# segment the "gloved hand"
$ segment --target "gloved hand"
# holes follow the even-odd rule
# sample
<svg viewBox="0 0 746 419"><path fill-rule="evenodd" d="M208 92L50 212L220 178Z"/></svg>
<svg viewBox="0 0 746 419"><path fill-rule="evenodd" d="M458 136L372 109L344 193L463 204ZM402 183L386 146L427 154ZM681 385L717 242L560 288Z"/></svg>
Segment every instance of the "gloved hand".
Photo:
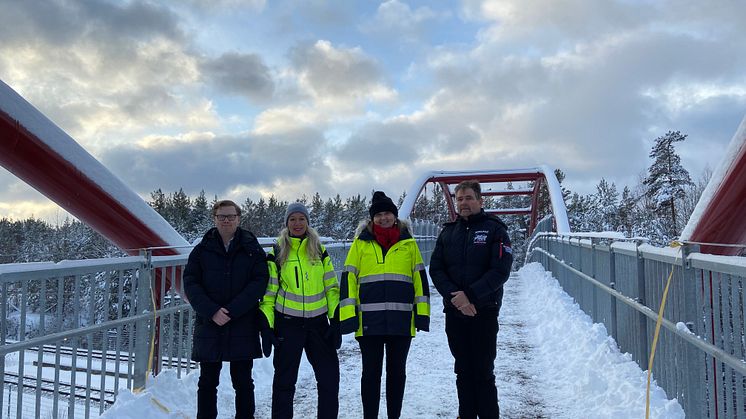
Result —
<svg viewBox="0 0 746 419"><path fill-rule="evenodd" d="M261 340L262 351L265 357L269 357L272 351L272 347L277 344L277 340L272 329L271 329L267 320L265 316L261 313L259 313L256 320L257 326L260 332Z"/></svg>
<svg viewBox="0 0 746 419"><path fill-rule="evenodd" d="M261 341L262 351L265 357L269 357L271 355L272 347L277 344L277 340L272 329L267 328L260 331Z"/></svg>
<svg viewBox="0 0 746 419"><path fill-rule="evenodd" d="M429 324L430 320L429 316L423 315L415 315L414 324L415 322L415 327L417 331L425 331L425 332L429 331Z"/></svg>
<svg viewBox="0 0 746 419"><path fill-rule="evenodd" d="M329 321L329 327L325 334L325 338L338 350L341 346L342 340L342 336L340 327L339 316L339 308L337 308L334 315Z"/></svg>

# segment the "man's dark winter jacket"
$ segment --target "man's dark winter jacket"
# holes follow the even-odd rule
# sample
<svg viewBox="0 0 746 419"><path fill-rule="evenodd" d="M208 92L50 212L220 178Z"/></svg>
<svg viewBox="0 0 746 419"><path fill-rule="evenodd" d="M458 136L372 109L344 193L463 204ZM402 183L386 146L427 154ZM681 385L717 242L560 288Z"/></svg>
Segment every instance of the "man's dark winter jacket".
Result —
<svg viewBox="0 0 746 419"><path fill-rule="evenodd" d="M264 294L269 277L265 254L252 232L238 228L227 252L216 228L212 228L204 236L202 240L191 252L183 275L185 292L190 303L196 312L192 353L192 359L199 362L248 360L262 357L258 330L255 324L260 300ZM223 326L218 326L211 318L221 307L227 308L231 320Z"/></svg>
<svg viewBox="0 0 746 419"><path fill-rule="evenodd" d="M446 224L438 238L430 263L429 272L435 286L444 299L444 310L456 310L451 303L452 292L463 291L478 310L482 309L495 310L499 313L503 295L503 285L509 278L513 259L511 246L506 226L499 218L486 214L483 210L478 214L472 215L467 220L461 217L454 221Z"/></svg>

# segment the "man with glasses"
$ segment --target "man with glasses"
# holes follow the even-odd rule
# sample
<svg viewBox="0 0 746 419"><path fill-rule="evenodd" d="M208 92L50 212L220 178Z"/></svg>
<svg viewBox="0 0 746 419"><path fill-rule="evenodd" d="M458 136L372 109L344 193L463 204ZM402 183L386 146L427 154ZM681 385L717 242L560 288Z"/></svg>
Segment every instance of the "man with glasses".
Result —
<svg viewBox="0 0 746 419"><path fill-rule="evenodd" d="M232 384L235 391L235 418L253 418L255 407L252 375L253 359L262 357L262 353L256 321L260 301L266 288L269 276L264 252L254 235L249 231L239 228L241 208L232 201L224 200L214 204L212 211L215 227L209 230L191 252L183 276L186 296L196 313L192 352L192 359L200 363L200 373L197 396L197 418L217 418L217 390L222 363L229 362Z"/></svg>

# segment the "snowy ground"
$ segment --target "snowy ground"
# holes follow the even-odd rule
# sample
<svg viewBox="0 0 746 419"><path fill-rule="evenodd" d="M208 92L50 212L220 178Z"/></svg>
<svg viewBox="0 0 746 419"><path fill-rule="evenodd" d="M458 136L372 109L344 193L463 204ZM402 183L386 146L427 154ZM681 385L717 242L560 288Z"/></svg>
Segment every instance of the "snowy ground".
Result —
<svg viewBox="0 0 746 419"><path fill-rule="evenodd" d="M642 418L645 411L645 373L625 354L621 354L603 326L592 322L539 264L531 264L521 269L507 284L498 337L498 357L495 368L502 416L506 418ZM440 298L435 295L432 299L431 332L418 334L413 342L408 359L406 391L402 418L456 418L457 410L453 364L444 333L444 320ZM165 372L151 381L148 389L137 395L124 391L115 405L103 415L107 418L193 418L196 410L196 372L180 380L173 373ZM360 359L357 343L351 336L345 336L340 353L341 371L340 418L362 418L362 409L359 393ZM303 360L295 400L295 416L301 418L316 417L315 381L309 364ZM256 386L257 418L269 418L272 371L271 359L255 361L254 376ZM675 400L668 400L663 390L653 385L651 399L651 418L684 418L684 412ZM233 411L233 393L227 371L224 367L219 394L219 418L231 418ZM382 397L381 415L385 415L385 397Z"/></svg>

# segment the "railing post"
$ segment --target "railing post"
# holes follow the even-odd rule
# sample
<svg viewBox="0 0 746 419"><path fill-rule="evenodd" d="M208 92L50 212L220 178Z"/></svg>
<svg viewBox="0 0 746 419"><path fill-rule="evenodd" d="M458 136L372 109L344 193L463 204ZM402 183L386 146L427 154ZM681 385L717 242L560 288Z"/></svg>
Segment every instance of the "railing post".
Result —
<svg viewBox="0 0 746 419"><path fill-rule="evenodd" d="M636 298L637 302L643 305L646 305L645 295L646 293L645 268L645 261L642 253L640 250L640 245L644 243L642 241L638 241L636 246L637 254L637 292L638 294ZM647 318L642 312L638 312L639 344L640 344L639 351L640 351L638 359L641 366L646 366L648 358L648 343L647 322Z"/></svg>
<svg viewBox="0 0 746 419"><path fill-rule="evenodd" d="M706 361L702 353L691 345L685 345L685 357L684 365L686 365L685 390L676 396L682 399L684 409L688 416L695 417L704 417L705 411L705 394L704 365ZM699 289L696 279L696 271L692 266L688 256L692 253L699 252L699 245L683 244L682 249L682 269L684 297L684 317L685 323L690 331L699 336L703 334L700 317L701 309L697 303L697 293Z"/></svg>
<svg viewBox="0 0 746 419"><path fill-rule="evenodd" d="M602 321L599 311L598 307L597 290L595 286L591 286L590 288L592 296L592 318L594 322ZM591 238L591 278L598 280L597 273L596 254L596 250L597 238Z"/></svg>
<svg viewBox="0 0 746 419"><path fill-rule="evenodd" d="M150 336L152 332L150 325L150 319L143 319L136 322L136 329L135 356L133 378L133 390L137 391L145 388L148 365L150 354ZM144 259L139 268L137 278L137 291L136 314L141 315L150 312L150 307L152 299L151 291L151 254L149 250L141 249L140 254Z"/></svg>
<svg viewBox="0 0 746 419"><path fill-rule="evenodd" d="M619 343L617 327L617 313L616 306L617 302L615 297L612 295L609 296L610 302L610 335ZM609 243L609 287L616 290L616 262L615 253L613 247L613 243Z"/></svg>

